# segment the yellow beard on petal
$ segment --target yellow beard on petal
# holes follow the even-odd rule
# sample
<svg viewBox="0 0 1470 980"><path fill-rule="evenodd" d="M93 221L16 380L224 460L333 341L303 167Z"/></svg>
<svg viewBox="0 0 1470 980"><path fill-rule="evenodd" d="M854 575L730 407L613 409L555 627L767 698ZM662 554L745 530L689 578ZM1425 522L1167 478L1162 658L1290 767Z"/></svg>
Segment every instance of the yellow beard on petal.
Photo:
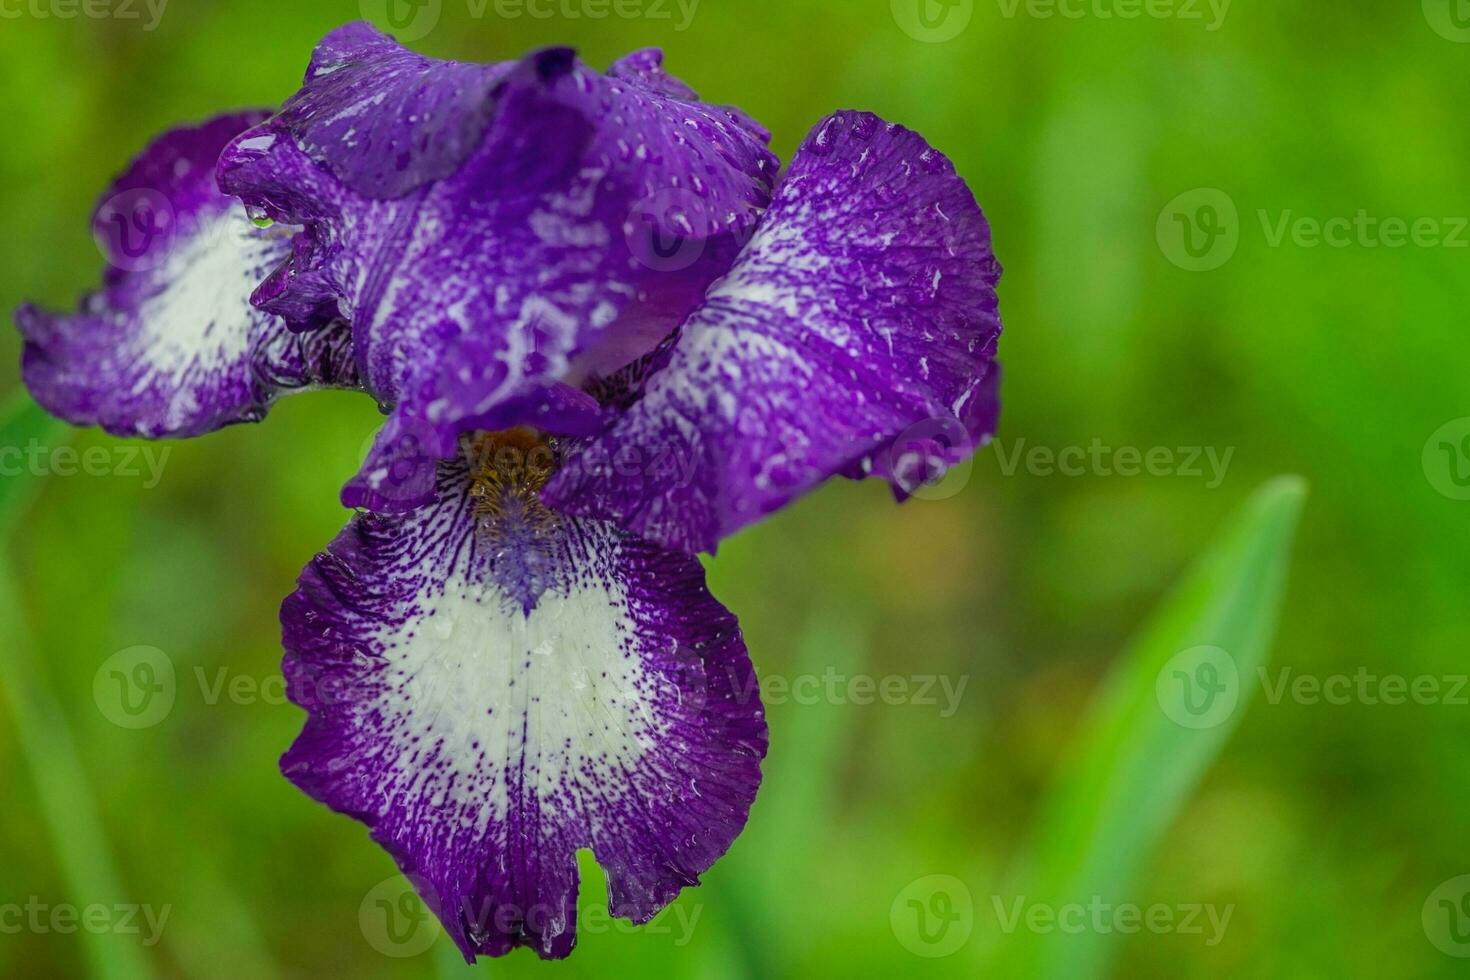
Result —
<svg viewBox="0 0 1470 980"><path fill-rule="evenodd" d="M498 432L477 434L464 440L463 449L471 471L470 494L473 500L480 539L488 546L493 577L507 595L517 600L528 614L543 591L562 587L563 569L560 559L561 518L540 500L539 493L556 469L556 451L550 439L531 429L522 427Z"/></svg>

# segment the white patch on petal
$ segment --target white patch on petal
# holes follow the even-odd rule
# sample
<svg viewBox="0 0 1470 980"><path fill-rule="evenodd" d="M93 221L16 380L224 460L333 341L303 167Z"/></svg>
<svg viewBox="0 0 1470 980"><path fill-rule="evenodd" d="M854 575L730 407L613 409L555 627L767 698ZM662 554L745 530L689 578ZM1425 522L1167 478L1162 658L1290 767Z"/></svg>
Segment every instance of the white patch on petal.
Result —
<svg viewBox="0 0 1470 980"><path fill-rule="evenodd" d="M589 801L621 795L632 771L668 728L654 712L667 682L648 676L634 650L635 634L624 587L615 581L584 575L568 592L547 591L527 616L495 590L457 575L432 595L418 597L419 612L402 625L384 627L375 638L385 663L378 676L383 688L360 708L364 727L381 733L374 741L384 747L388 786L382 787L384 798L449 811L461 826L483 833L491 822L503 823L512 807L511 786L520 786L515 806L535 805L548 832Z"/></svg>
<svg viewBox="0 0 1470 980"><path fill-rule="evenodd" d="M133 391L140 392L156 384L175 393L162 427L177 427L198 411L204 380L225 373L248 356L257 323L265 316L249 305L250 294L283 253L285 228L267 235L253 225L240 202L205 220L200 228L176 241L164 263L152 273L162 288L140 305L137 356L146 367L136 378Z"/></svg>

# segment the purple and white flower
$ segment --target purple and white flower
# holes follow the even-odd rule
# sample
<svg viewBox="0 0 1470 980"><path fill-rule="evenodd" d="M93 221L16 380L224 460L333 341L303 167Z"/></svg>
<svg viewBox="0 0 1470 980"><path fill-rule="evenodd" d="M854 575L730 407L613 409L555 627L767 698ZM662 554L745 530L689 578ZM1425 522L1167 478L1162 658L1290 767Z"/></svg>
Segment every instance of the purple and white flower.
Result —
<svg viewBox="0 0 1470 980"><path fill-rule="evenodd" d="M196 436L232 422L259 420L278 395L325 385L364 389L388 419L343 501L363 511L306 568L281 613L290 696L309 713L305 730L281 761L285 774L312 797L363 822L417 884L467 958L529 946L545 957L567 956L576 940L577 849L588 847L607 873L611 913L644 923L715 862L742 830L758 786L768 737L753 670L736 619L708 593L697 554L835 476L885 478L901 499L988 440L997 422L998 267L982 211L948 160L913 132L863 112L839 112L818 123L782 176L766 131L740 111L706 104L643 50L598 73L559 47L489 66L425 59L362 23L336 29L317 46L301 89L277 112L238 113L160 136L115 184L93 217L109 265L102 288L70 315L21 308L25 380L39 403L71 422L144 437Z"/></svg>

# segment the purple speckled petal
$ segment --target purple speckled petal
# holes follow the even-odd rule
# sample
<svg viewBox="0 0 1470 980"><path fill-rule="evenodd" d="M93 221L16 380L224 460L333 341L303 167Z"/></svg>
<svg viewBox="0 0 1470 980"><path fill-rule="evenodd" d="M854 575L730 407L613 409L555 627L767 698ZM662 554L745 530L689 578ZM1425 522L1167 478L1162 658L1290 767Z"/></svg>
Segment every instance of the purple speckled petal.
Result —
<svg viewBox="0 0 1470 980"><path fill-rule="evenodd" d="M427 183L449 176L478 145L495 110L492 90L513 66L512 62L481 64L432 59L412 52L365 22L354 22L332 31L315 47L302 89L283 106L271 127L292 135L303 152L357 194L378 199L400 197Z"/></svg>
<svg viewBox="0 0 1470 980"><path fill-rule="evenodd" d="M213 169L220 151L235 134L266 117L260 111L220 117L198 126L172 130L153 142L104 196L93 217L94 233L109 263L102 289L86 297L75 314L55 314L25 304L15 316L24 339L23 378L36 399L51 412L77 425L98 425L115 434L152 437L197 435L230 423L259 420L280 394L322 385L356 386L350 331L340 322L294 334L280 318L250 306L251 291L287 255L292 228L257 228L240 202L218 192Z"/></svg>
<svg viewBox="0 0 1470 980"><path fill-rule="evenodd" d="M640 400L556 474L543 499L567 513L605 518L663 545L686 550L712 550L721 538L771 512L835 474L887 477L900 497L973 451L993 433L998 411L995 354L1001 327L995 290L1001 269L992 253L988 226L971 193L950 162L915 133L866 113L842 112L820 123L804 143L772 205L731 273L711 289L705 305L684 325L666 366L648 379Z"/></svg>
<svg viewBox="0 0 1470 980"><path fill-rule="evenodd" d="M282 760L283 772L312 797L365 823L422 892L468 959L528 945L544 957L565 957L576 943L577 848L589 848L607 873L611 913L644 923L715 862L741 831L757 788L768 735L753 673L736 620L707 593L696 559L660 549L602 522L559 517L538 504L534 492L499 470L459 459L441 463L435 503L406 515L361 514L306 570L281 611L290 697L310 713L304 732Z"/></svg>
<svg viewBox="0 0 1470 980"><path fill-rule="evenodd" d="M474 67L386 53L397 45L361 24L329 35L302 90L279 116L241 136L220 159L220 185L278 219L305 226L288 263L255 296L262 307L293 317L337 311L353 322L356 350L369 390L401 416L401 430L430 430L442 456L452 454L462 432L479 429L496 408L514 402L532 423L549 410L539 398L555 380L574 384L618 368L653 348L697 306L709 284L727 269L768 201L777 163L764 145L769 135L741 113L698 103L683 84L664 73L656 52L631 54L605 76L588 69L568 49L547 49L509 65ZM368 126L360 140L401 149L402 178L358 163L356 150L341 147L343 126ZM443 149L429 138L470 101L482 107L473 124L457 125ZM396 67L380 76L372 68L386 60ZM348 105L349 125L335 112ZM380 116L377 101L394 108Z"/></svg>

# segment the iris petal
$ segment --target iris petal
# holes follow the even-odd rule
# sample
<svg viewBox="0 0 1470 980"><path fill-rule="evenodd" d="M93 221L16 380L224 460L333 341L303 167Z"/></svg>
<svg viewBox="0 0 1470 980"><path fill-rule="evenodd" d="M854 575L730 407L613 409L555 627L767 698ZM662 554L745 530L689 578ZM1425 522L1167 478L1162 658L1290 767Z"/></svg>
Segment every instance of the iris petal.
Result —
<svg viewBox="0 0 1470 980"><path fill-rule="evenodd" d="M842 112L819 124L805 142L764 218L730 274L712 287L704 305L684 324L664 366L646 381L636 402L555 476L543 498L568 513L605 518L667 547L712 551L719 540L837 475L886 477L901 497L934 475L932 470L959 462L992 434L998 416L996 347L1001 328L995 287L1002 270L992 253L989 228L972 195L949 161L915 133L866 113Z"/></svg>
<svg viewBox="0 0 1470 980"><path fill-rule="evenodd" d="M436 503L403 516L362 514L307 569L282 611L289 694L310 713L305 730L281 762L285 773L310 796L364 822L423 893L467 958L529 945L545 958L566 956L576 940L577 848L589 848L607 873L611 914L644 923L713 864L742 829L759 782L768 735L753 673L736 620L707 593L698 561L629 537L607 523L562 518L543 508L517 474L541 472L534 453L526 464L445 462L439 469Z"/></svg>
<svg viewBox="0 0 1470 980"><path fill-rule="evenodd" d="M223 116L198 126L172 130L150 144L104 196L93 217L94 231L109 264L102 289L86 297L75 314L50 313L27 304L15 316L25 341L22 376L35 398L51 412L77 425L99 425L111 433L151 437L199 435L230 423L259 420L278 395L320 385L356 386L349 331L340 323L295 334L281 318L251 307L248 296L289 251L290 229L257 227L239 201L219 193L213 176L216 159L229 138L265 117L263 112Z"/></svg>
<svg viewBox="0 0 1470 980"><path fill-rule="evenodd" d="M265 307L293 317L338 308L354 323L355 346L370 390L400 417L399 429L430 432L441 455L452 456L460 433L483 428L483 418L514 402L535 422L558 380L573 384L617 368L655 346L698 304L708 284L725 271L768 201L777 163L764 145L770 136L741 113L696 102L686 86L664 73L656 52L640 52L618 63L609 76L587 69L567 48L541 50L510 66L468 66L411 56L368 26L352 24L324 40L301 91L277 117L238 138L221 160L220 185L277 218L305 226L287 265L255 298ZM351 142L397 149L402 171L356 162ZM451 107L476 109L451 128ZM444 148L430 137L449 128Z"/></svg>

